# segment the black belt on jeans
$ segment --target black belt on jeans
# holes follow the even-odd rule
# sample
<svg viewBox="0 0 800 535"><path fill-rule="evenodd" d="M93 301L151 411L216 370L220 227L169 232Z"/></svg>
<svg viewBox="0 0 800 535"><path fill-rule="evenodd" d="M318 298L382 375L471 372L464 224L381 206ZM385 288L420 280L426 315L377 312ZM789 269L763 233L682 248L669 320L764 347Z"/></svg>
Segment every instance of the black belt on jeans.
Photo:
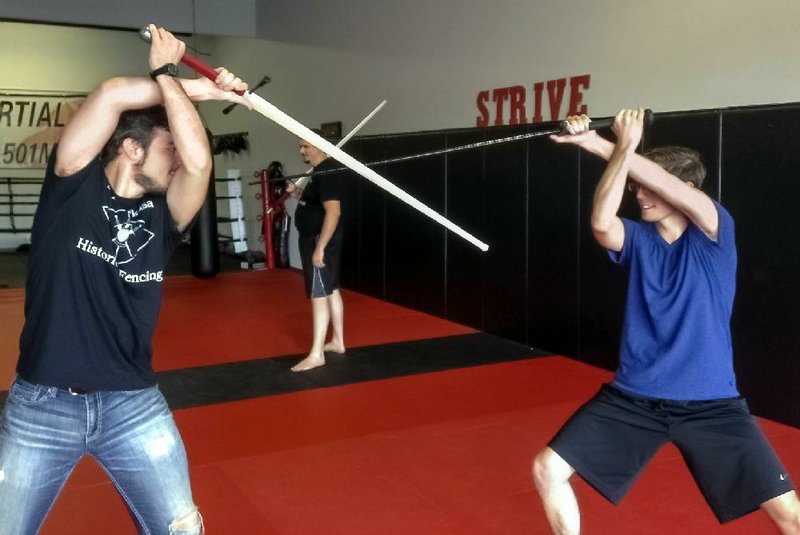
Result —
<svg viewBox="0 0 800 535"><path fill-rule="evenodd" d="M93 391L89 389L81 387L68 387L66 390L68 394L75 396L80 395L85 395L93 393Z"/></svg>

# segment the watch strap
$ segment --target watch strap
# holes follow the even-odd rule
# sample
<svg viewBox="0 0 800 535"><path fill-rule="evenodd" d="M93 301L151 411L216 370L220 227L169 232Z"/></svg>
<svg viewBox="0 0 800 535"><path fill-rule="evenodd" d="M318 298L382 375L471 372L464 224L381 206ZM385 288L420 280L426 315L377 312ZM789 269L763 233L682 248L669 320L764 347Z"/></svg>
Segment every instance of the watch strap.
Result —
<svg viewBox="0 0 800 535"><path fill-rule="evenodd" d="M165 74L173 77L177 76L178 72L177 66L173 63L167 63L155 69L150 72L150 77L154 80L160 75Z"/></svg>

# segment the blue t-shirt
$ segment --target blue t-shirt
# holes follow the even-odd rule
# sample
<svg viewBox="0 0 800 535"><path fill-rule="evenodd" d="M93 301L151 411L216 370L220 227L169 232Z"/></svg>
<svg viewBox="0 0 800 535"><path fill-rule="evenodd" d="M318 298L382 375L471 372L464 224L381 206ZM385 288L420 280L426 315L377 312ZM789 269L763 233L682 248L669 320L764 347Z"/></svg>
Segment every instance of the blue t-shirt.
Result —
<svg viewBox="0 0 800 535"><path fill-rule="evenodd" d="M738 393L733 367L730 321L735 292L737 256L735 247L734 224L730 214L719 204L715 203L719 216L718 241L711 240L691 221L682 235L670 245L658 233L654 223L623 220L625 234L624 245L619 253L609 251L611 258L629 271L626 311L620 353L620 363L612 384L623 391L654 398L674 400L703 400L736 397Z"/></svg>
<svg viewBox="0 0 800 535"><path fill-rule="evenodd" d="M181 237L170 215L165 196L148 194L136 200L117 197L109 184L102 165L97 158L72 177L57 177L54 172L56 152L54 148L47 170L33 225L26 290L25 323L20 340L20 354L17 371L22 378L31 382L50 386L87 388L93 390L133 390L155 385L155 376L151 364L151 341L160 309L164 266Z"/></svg>

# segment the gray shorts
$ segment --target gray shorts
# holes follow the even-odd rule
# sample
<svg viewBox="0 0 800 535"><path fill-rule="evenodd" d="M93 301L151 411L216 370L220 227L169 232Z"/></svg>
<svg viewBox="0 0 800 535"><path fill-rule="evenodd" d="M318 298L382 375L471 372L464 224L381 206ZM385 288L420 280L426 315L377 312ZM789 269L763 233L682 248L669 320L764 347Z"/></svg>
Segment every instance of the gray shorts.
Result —
<svg viewBox="0 0 800 535"><path fill-rule="evenodd" d="M750 413L746 401L742 398L696 401L659 400L625 393L609 385L604 385L596 396L583 405L566 423L549 444L584 480L614 504L619 503L651 459L664 443L671 442L679 449L697 485L720 523L728 522L754 511L764 502L794 489L787 472Z"/></svg>
<svg viewBox="0 0 800 535"><path fill-rule="evenodd" d="M312 264L312 256L319 236L305 235L299 235L298 244L304 276L305 287L307 296L313 299L327 297L340 287L340 276L342 232L336 231L327 244L324 251L324 259L325 267L319 268Z"/></svg>

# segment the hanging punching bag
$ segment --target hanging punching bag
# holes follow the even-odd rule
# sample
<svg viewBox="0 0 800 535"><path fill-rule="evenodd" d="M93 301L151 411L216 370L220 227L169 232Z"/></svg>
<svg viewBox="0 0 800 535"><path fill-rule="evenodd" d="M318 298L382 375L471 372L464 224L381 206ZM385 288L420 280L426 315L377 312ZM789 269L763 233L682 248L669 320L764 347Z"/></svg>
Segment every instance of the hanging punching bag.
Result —
<svg viewBox="0 0 800 535"><path fill-rule="evenodd" d="M219 271L220 260L218 242L214 167L212 162L212 168L206 198L197 215L191 233L191 263L192 273L198 278L210 278L215 276ZM211 135L210 131L206 130L210 143Z"/></svg>

